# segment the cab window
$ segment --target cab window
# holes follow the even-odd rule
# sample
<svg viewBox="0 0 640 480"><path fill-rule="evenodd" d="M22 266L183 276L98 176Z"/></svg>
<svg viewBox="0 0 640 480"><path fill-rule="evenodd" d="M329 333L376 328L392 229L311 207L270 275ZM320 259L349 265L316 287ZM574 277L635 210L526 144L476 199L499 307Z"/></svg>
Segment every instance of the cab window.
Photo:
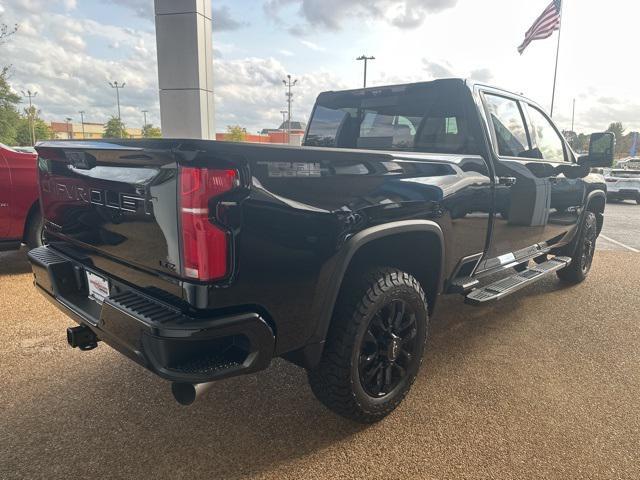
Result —
<svg viewBox="0 0 640 480"><path fill-rule="evenodd" d="M535 107L528 105L529 129L530 136L535 148L539 151L539 158L551 162L565 162L566 160L562 138L545 115Z"/></svg>

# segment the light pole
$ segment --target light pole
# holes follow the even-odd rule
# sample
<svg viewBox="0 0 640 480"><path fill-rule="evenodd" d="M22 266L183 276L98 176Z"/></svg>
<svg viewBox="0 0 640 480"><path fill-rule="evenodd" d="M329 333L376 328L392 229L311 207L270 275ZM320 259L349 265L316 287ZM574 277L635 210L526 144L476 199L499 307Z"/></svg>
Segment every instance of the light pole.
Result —
<svg viewBox="0 0 640 480"><path fill-rule="evenodd" d="M118 118L121 122L120 100L119 99L119 90L124 88L126 84L124 81L122 84L118 84L117 80L114 82L109 82L110 87L116 89L117 101L118 114Z"/></svg>
<svg viewBox="0 0 640 480"><path fill-rule="evenodd" d="M77 112L81 115L82 135L82 139L84 140L86 138L85 133L84 119L84 115L85 111L81 111Z"/></svg>
<svg viewBox="0 0 640 480"><path fill-rule="evenodd" d="M37 96L38 92L27 90L26 93L22 90L22 95L29 98L29 116L28 114L30 130L32 142L32 146L35 145L35 130L33 110L32 102L32 98L34 98Z"/></svg>
<svg viewBox="0 0 640 480"><path fill-rule="evenodd" d="M364 79L363 88L365 88L366 90L367 84L367 71L368 61L372 60L376 60L374 56L370 56L362 55L361 56L356 58L357 61L364 61Z"/></svg>
<svg viewBox="0 0 640 480"><path fill-rule="evenodd" d="M67 127L67 131L68 139L72 140L72 133L70 129L70 123L72 119L73 118L67 117L65 119Z"/></svg>
<svg viewBox="0 0 640 480"><path fill-rule="evenodd" d="M291 116L293 96L292 91L292 87L297 84L297 79L292 81L292 77L289 73L286 80L283 80L284 85L288 88L286 95L288 104L288 108L287 137L287 144L290 143L291 125Z"/></svg>

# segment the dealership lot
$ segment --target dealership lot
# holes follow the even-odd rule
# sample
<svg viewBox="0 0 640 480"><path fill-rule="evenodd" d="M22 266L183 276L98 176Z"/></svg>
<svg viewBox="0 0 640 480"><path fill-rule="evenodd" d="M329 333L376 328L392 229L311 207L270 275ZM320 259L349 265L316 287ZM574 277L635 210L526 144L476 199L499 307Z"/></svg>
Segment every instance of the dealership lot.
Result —
<svg viewBox="0 0 640 480"><path fill-rule="evenodd" d="M277 360L267 371L222 382L191 408L176 406L167 384L105 346L84 354L66 346L65 329L71 322L34 291L24 251L0 255L0 478L83 478L108 476L112 478L364 478L640 478L637 448L640 442L640 269L639 206L629 203L607 205L607 221L591 277L579 287L566 287L551 278L490 307L476 308L464 305L461 297L446 298L433 322L428 352L416 385L401 408L382 423L366 428L337 418L322 407L310 393L303 370Z"/></svg>

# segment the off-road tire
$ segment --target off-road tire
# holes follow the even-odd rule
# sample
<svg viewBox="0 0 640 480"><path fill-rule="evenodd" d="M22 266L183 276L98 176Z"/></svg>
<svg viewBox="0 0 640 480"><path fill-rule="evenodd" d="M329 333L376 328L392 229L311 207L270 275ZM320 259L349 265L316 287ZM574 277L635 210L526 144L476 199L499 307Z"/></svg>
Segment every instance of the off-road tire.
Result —
<svg viewBox="0 0 640 480"><path fill-rule="evenodd" d="M596 215L592 212L587 211L584 218L578 238L576 240L577 244L573 255L571 264L567 267L557 272L558 277L565 282L575 284L580 283L585 280L591 268L598 234L597 220Z"/></svg>
<svg viewBox="0 0 640 480"><path fill-rule="evenodd" d="M384 418L398 406L410 390L421 365L427 337L429 317L426 297L418 281L408 273L392 268L376 268L362 274L350 277L341 291L330 326L323 355L318 366L308 371L308 377L313 393L324 405L337 414L360 423L374 423ZM398 325L412 322L411 333L416 335L409 339L409 334L399 342L401 354L390 360L377 350L372 356L379 356L381 362L400 363L400 355L407 361L403 374L398 369L396 385L389 383L390 392L379 392L377 397L367 391L367 384L363 379L363 356L362 349L371 344L371 330L382 324L382 312L390 311L389 318L399 318ZM413 355L405 356L407 352L403 350L410 340ZM382 366L385 385L387 380L386 366ZM405 316L400 318L396 311L399 307ZM388 325L390 334L394 335L393 325ZM392 345L391 351L396 351L396 345Z"/></svg>
<svg viewBox="0 0 640 480"><path fill-rule="evenodd" d="M44 227L43 220L40 210L36 209L29 217L25 233L25 242L30 250L44 245L43 231Z"/></svg>

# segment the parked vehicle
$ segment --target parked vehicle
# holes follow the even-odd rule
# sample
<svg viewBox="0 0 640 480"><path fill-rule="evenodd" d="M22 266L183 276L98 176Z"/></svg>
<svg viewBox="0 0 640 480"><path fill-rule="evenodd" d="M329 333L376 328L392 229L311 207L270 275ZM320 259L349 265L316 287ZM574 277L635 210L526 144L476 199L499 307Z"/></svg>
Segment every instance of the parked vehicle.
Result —
<svg viewBox="0 0 640 480"><path fill-rule="evenodd" d="M265 369L273 357L283 357L307 369L312 391L326 406L341 415L363 423L378 421L392 411L408 393L421 365L431 317L441 294L462 294L471 305L485 305L556 272L562 280L579 284L589 273L606 203L606 186L602 176L589 173L591 167L611 165L615 140L613 134L593 134L589 155L577 158L554 124L539 106L522 96L459 79L327 93L319 95L307 132L304 148L192 140L115 140L95 142L48 142L39 145L41 196L49 245L29 252L37 286L51 301L81 325L68 330L68 344L86 351L102 340L170 382L177 401L189 405L216 380Z"/></svg>
<svg viewBox="0 0 640 480"><path fill-rule="evenodd" d="M640 206L640 170L622 169L606 169L604 173L607 186L607 200L614 201L635 200Z"/></svg>
<svg viewBox="0 0 640 480"><path fill-rule="evenodd" d="M18 249L22 243L27 243L31 249L42 245L43 225L38 199L37 174L37 154L31 153L19 152L0 143L0 251Z"/></svg>

